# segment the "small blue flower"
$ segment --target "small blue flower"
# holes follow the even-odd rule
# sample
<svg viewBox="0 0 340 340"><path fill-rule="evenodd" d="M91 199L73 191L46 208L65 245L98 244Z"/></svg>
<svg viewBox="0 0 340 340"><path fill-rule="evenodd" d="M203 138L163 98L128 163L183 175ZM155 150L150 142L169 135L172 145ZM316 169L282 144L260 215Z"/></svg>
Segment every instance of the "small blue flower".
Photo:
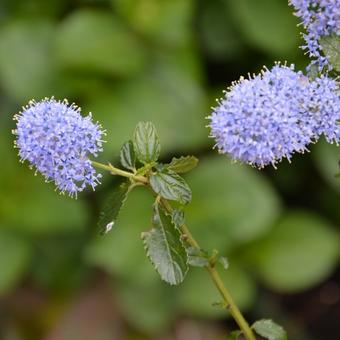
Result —
<svg viewBox="0 0 340 340"><path fill-rule="evenodd" d="M325 134L328 140L339 141L339 128L335 121L339 118L339 97L334 80L324 76L313 81L310 80L300 72L294 72L294 64L289 67L277 64L271 70L265 69L261 74L249 79L241 78L239 82L234 83L225 93L225 98L221 99L209 118L210 120L211 135L216 141L216 145L221 153L229 154L232 158L261 168L268 164L274 165L284 158L290 159L293 153L307 150L306 146L319 138L320 134Z"/></svg>
<svg viewBox="0 0 340 340"><path fill-rule="evenodd" d="M310 110L312 119L316 121L315 128L315 134L319 136L323 135L329 143L333 143L340 144L340 93L339 84L336 80L324 75L323 75L311 81L311 97Z"/></svg>
<svg viewBox="0 0 340 340"><path fill-rule="evenodd" d="M319 44L320 38L333 34L340 35L340 0L290 0L290 2L295 9L296 10L295 15L301 19L306 32L303 36L306 44L300 47L307 51L309 55L313 60L311 64L319 64L319 70L323 70L326 66L331 70L331 66L326 58L321 51L322 49Z"/></svg>
<svg viewBox="0 0 340 340"><path fill-rule="evenodd" d="M88 184L94 189L99 182L101 175L97 174L88 157L91 156L97 156L98 152L102 151L102 137L104 133L99 125L92 122L91 113L86 117L81 116L80 109L73 105L69 105L66 100L62 101L47 98L39 102L31 101L28 106L24 108L20 114L15 116L17 123L17 128L13 133L18 137L15 143L19 150L19 155L22 161L28 160L31 166L44 175L47 181L53 180L57 187L62 193L67 192L71 196L77 196L77 193L83 191Z"/></svg>

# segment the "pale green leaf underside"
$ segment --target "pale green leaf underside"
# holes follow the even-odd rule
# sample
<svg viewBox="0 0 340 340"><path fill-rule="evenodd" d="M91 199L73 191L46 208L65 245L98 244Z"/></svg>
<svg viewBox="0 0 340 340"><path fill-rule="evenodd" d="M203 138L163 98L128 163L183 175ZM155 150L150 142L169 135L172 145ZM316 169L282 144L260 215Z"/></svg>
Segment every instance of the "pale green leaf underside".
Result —
<svg viewBox="0 0 340 340"><path fill-rule="evenodd" d="M265 320L260 320L255 322L252 327L255 331L258 334L264 338L270 340L287 340L287 335L284 329L279 325L273 322L272 320L268 319L263 319Z"/></svg>

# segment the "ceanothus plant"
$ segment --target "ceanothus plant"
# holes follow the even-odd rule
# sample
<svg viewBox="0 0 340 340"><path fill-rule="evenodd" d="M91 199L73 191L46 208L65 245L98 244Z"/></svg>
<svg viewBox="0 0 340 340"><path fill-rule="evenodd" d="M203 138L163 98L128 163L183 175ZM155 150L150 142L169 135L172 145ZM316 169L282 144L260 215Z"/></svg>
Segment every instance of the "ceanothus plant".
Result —
<svg viewBox="0 0 340 340"><path fill-rule="evenodd" d="M161 145L155 126L149 122L138 122L132 138L123 145L120 152L120 162L123 169L109 163L103 164L93 160L102 149L105 132L98 123L93 123L91 114L85 117L80 114L80 109L66 101L45 98L39 102L32 101L16 117L17 127L14 131L21 161L26 161L48 181L53 181L60 192L75 196L89 186L94 190L100 182L101 174L96 173L96 168L122 178L120 184L114 188L99 218L99 226L104 234L110 231L117 220L120 211L130 192L137 186L143 186L154 196L152 228L142 233L141 237L148 257L163 281L173 285L179 285L185 278L190 266L201 267L206 270L221 296L220 307L227 309L241 329L230 334L230 339L240 339L255 340L257 335L269 340L286 340L287 336L283 328L269 319L259 320L250 327L218 274L218 265L227 270L228 260L218 255L217 251L207 251L199 245L186 224L184 210L191 200L192 192L182 175L196 167L198 160L193 156L174 158L168 163L164 164L159 161ZM294 153L306 151L309 144L314 143L322 136L330 143L340 144L340 102L338 81L328 74L306 75L291 65L277 63L270 69L266 68L258 75L246 79L242 77L229 88L208 117L211 137L215 139L218 152L229 155L232 160L242 162L258 168L268 165L275 166L285 158L290 161ZM340 21L338 1L322 0L299 1L290 0L308 32L305 37L310 56L318 60L319 70L338 70L339 61L338 50L334 53L334 46L329 50L319 41L323 36L339 42L339 29ZM322 56L321 51L327 52Z"/></svg>
<svg viewBox="0 0 340 340"><path fill-rule="evenodd" d="M232 159L241 161L260 168L270 164L274 165L286 157L289 161L293 153L307 151L307 145L316 140L323 134L329 142L340 142L340 126L336 123L339 118L339 106L338 85L336 81L326 76L322 76L311 80L300 72L294 71L294 65L288 66L277 64L270 70L264 69L261 74L249 79L241 78L239 82L235 82L225 93L225 98L220 100L210 117L211 134L220 152L229 154Z"/></svg>

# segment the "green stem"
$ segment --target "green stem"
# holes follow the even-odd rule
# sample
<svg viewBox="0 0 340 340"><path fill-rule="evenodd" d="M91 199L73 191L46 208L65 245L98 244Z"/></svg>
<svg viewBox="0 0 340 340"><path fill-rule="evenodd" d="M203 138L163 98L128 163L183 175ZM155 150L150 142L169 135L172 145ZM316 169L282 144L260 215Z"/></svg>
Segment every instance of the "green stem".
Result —
<svg viewBox="0 0 340 340"><path fill-rule="evenodd" d="M209 264L206 268L214 284L217 288L225 303L227 308L242 331L244 335L247 340L257 340L253 332L248 323L243 316L241 312L237 306L228 290L225 286L218 272L213 264ZM197 249L201 249L198 243L192 235L188 228L185 224L181 226L182 233L186 236L186 241L193 247ZM168 212L172 212L172 208L168 201L162 198L161 202L164 207Z"/></svg>
<svg viewBox="0 0 340 340"><path fill-rule="evenodd" d="M235 303L231 295L225 286L219 274L214 265L210 263L206 268L214 284L218 290L224 301L227 308L242 331L244 336L248 340L257 340L252 330L239 309ZM110 172L111 174L126 177L130 179L140 183L144 185L148 184L148 180L146 177L122 170L115 167L110 164L108 165L92 161L93 166ZM201 249L198 243L192 235L190 231L186 225L181 226L182 233L185 235L187 243L196 248ZM160 198L160 201L164 208L170 213L172 212L172 208L170 204L166 199Z"/></svg>
<svg viewBox="0 0 340 340"><path fill-rule="evenodd" d="M113 166L114 165L108 164L108 165L93 161L91 161L93 165L94 166L100 169L102 169L110 172L111 174L116 175L122 176L136 181L145 184L149 183L148 182L147 178L143 176L139 175L126 171L120 169Z"/></svg>

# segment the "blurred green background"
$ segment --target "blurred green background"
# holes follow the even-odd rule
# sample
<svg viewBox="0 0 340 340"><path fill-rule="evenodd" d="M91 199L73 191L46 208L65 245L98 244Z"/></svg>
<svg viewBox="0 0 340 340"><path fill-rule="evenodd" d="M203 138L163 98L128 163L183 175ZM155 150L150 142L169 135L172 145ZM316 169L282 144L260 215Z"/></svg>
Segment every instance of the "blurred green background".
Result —
<svg viewBox="0 0 340 340"><path fill-rule="evenodd" d="M193 190L193 201L187 210L187 220L195 236L206 249L216 248L230 259L230 268L221 274L249 320L269 316L286 327L291 339L302 340L334 339L339 334L340 296L339 244L340 238L340 180L333 177L338 170L339 148L322 142L312 146L310 154L294 156L292 165L285 161L275 170L271 168L261 171L235 164L213 150L205 118L223 90L242 75L259 71L264 64L270 66L277 60L295 63L301 70L308 62L298 47L301 43L296 19L284 0L2 0L0 4L0 261L0 339L96 340L123 339L195 340L226 339L226 331L236 327L223 311L211 305L219 299L204 271L193 269L181 287L170 287L160 281L144 254L140 233L150 227L151 199L142 189L136 189L129 199L113 231L105 236L99 236L96 223L103 200L115 184L114 179L106 176L97 191L82 194L75 200L56 194L52 183L47 184L25 165L19 164L11 133L14 126L13 117L32 97L37 100L53 95L58 99L67 98L81 106L86 115L90 110L107 131L107 142L100 161L118 163L117 153L122 143L129 138L138 120L151 120L158 128L163 147L162 159L167 162L173 155L192 154L200 158L199 167L186 177Z"/></svg>

